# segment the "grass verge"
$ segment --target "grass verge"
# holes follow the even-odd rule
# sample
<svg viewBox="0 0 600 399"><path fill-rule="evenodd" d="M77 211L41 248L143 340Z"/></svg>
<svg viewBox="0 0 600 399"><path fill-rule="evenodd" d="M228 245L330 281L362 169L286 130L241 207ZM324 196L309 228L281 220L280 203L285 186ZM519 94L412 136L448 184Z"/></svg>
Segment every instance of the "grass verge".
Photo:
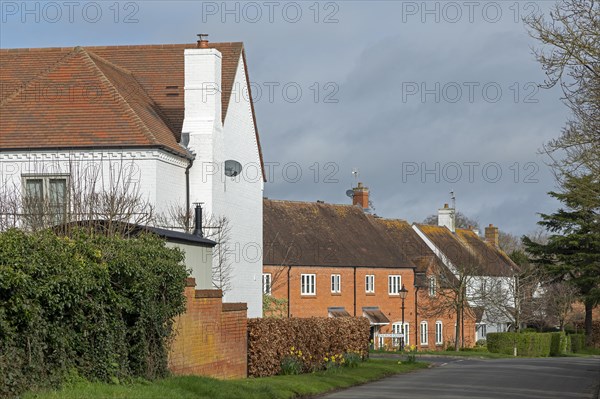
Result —
<svg viewBox="0 0 600 399"><path fill-rule="evenodd" d="M508 358L513 358L515 356L497 353L492 353L486 350L480 349L474 350L448 351L421 351L417 352L417 360L421 356L433 356L463 357L495 359ZM585 348L579 352L560 355L562 357L583 357L596 356L600 355L600 349L596 348ZM405 355L403 352L395 351L371 350L370 353L376 355Z"/></svg>
<svg viewBox="0 0 600 399"><path fill-rule="evenodd" d="M455 351L417 351L417 360L421 356L426 356L435 355L439 356L460 357L487 358L491 359L508 358L512 358L512 356L496 353L492 353L486 350L477 349L479 350ZM381 351L377 350L375 351L370 351L370 353L375 354L379 354L383 355L388 354L403 355L403 352L397 351Z"/></svg>
<svg viewBox="0 0 600 399"><path fill-rule="evenodd" d="M292 376L280 376L223 381L205 377L188 376L182 377L173 377L152 382L145 382L123 385L117 385L102 383L80 382L56 391L45 391L26 394L23 399L158 399L168 398L195 399L227 399L231 398L282 399L311 396L376 380L395 374L408 372L427 367L427 363L399 364L397 360L379 359L372 359L362 363L356 368L344 368Z"/></svg>

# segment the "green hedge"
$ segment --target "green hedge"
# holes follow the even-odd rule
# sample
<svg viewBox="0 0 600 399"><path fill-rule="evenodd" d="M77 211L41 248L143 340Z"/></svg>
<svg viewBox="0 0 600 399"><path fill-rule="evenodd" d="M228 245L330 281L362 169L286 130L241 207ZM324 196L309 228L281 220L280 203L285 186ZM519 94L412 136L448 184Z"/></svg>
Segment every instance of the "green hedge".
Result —
<svg viewBox="0 0 600 399"><path fill-rule="evenodd" d="M551 334L543 333L521 333L506 332L502 333L490 333L486 335L488 352L513 355L513 348L516 343L518 356L531 357L546 357L550 355L551 347Z"/></svg>
<svg viewBox="0 0 600 399"><path fill-rule="evenodd" d="M573 353L577 353L582 351L585 347L585 334L570 334L569 336L571 344L571 350Z"/></svg>
<svg viewBox="0 0 600 399"><path fill-rule="evenodd" d="M550 356L559 356L563 355L567 353L569 348L569 340L567 335L563 332L552 332L554 333L549 333L551 337Z"/></svg>
<svg viewBox="0 0 600 399"><path fill-rule="evenodd" d="M14 229L0 234L0 397L17 396L25 390L58 385L75 374L93 380L114 381L136 377L153 379L167 374L168 341L172 331L172 318L185 310L184 288L186 272L181 251L167 248L163 241L153 236L142 236L132 239L86 235L80 232L73 233L70 238L60 237L50 232L28 234Z"/></svg>

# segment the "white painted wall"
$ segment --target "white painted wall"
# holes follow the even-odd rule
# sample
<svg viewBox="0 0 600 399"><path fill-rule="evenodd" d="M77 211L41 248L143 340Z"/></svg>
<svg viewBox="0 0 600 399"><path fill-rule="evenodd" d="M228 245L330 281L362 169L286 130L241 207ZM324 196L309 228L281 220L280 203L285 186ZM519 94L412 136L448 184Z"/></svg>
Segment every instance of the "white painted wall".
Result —
<svg viewBox="0 0 600 399"><path fill-rule="evenodd" d="M502 292L499 296L503 299L503 303L499 305L505 308L514 305L511 298L512 286L514 280L510 277L480 276L470 276L467 282L467 293L468 301L470 306L476 306L489 307L492 301L484 298L480 300L475 298L481 296L480 290L481 282L486 281L488 287L498 287ZM485 312L486 319L481 322L487 323L487 333L506 331L507 324L511 322L511 318L500 316L498 310L490 309L490 312ZM416 225L412 225L413 229L417 234L452 273L458 276L458 269L444 253L441 249L436 246ZM491 318L488 313L495 315Z"/></svg>
<svg viewBox="0 0 600 399"><path fill-rule="evenodd" d="M212 249L213 248L180 243L167 242L167 247L181 249L185 255L185 264L187 269L191 271L190 276L195 278L196 284L196 289L213 289L212 282Z"/></svg>
<svg viewBox="0 0 600 399"><path fill-rule="evenodd" d="M186 111L183 132L190 135L189 149L196 154L196 160L190 172L191 202L204 202L203 208L207 215L228 217L231 229L229 247L232 252L228 257L232 265L231 289L225 293L225 302L247 302L249 317L262 317L262 207L263 185L259 154L254 128L250 103L247 96L231 96L225 122L221 124L221 54L215 49L185 49L186 69L185 99ZM231 159L242 163L242 174L234 179L224 176L224 162ZM246 87L245 66L240 58L233 87Z"/></svg>
<svg viewBox="0 0 600 399"><path fill-rule="evenodd" d="M154 204L157 212L164 212L169 202L175 198L185 198L185 169L188 161L164 151L152 149L150 150L85 150L53 152L49 151L9 152L0 152L0 195L11 192L21 196L23 189L23 177L27 175L68 175L72 186L86 183L91 192L91 182L95 184L95 192L114 185L124 188L127 184L129 192L137 192L142 199Z"/></svg>
<svg viewBox="0 0 600 399"><path fill-rule="evenodd" d="M195 160L190 172L190 202L203 202L204 212L208 215L228 217L231 226L230 247L234 252L229 256L233 265L232 288L225 296L226 302L247 302L249 317L262 317L262 200L264 188L258 148L249 98L242 95L232 96L226 119L222 124L221 95L221 53L214 49L185 49L185 117L182 132L189 133L189 148L195 155ZM143 198L155 205L158 213L167 213L169 206L185 206L186 198L185 171L189 161L160 150L127 150L101 151L88 150L53 152L49 151L15 152L0 152L0 190L22 191L22 175L26 173L68 174L77 179L94 170L99 170L104 182L110 180L110 165L125 167ZM243 170L241 175L233 179L224 177L224 161L230 159L242 163ZM244 63L240 57L233 87L242 88L247 86Z"/></svg>
<svg viewBox="0 0 600 399"><path fill-rule="evenodd" d="M242 174L233 179L224 177L221 187L223 191L222 203L219 204L219 212L226 212L231 221L234 254L232 290L226 293L225 300L231 302L248 302L248 317L262 317L262 284L263 194L264 186L258 148L251 107L248 96L232 96L224 125L224 149L222 162L228 159L236 160L242 164ZM234 87L246 87L245 66L241 58L235 77Z"/></svg>

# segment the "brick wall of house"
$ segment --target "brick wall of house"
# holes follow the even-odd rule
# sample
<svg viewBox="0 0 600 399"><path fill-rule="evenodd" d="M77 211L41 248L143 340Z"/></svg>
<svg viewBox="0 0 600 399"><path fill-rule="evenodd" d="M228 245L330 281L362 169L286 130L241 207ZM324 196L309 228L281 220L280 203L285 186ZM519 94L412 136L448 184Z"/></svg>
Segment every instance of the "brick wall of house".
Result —
<svg viewBox="0 0 600 399"><path fill-rule="evenodd" d="M450 291L438 291L435 296L431 296L427 288L421 288L418 293L418 316L417 323L418 329L412 331L413 340L412 343L417 342L418 349L429 350L442 350L450 346L454 346L455 339L456 317L456 311L452 305L452 298L453 293ZM464 317L464 339L466 347L471 347L475 345L475 315L469 310L465 308ZM420 334L420 323L426 320L428 327L427 331L428 335L427 344L422 344ZM436 322L441 322L442 326L441 344L436 342Z"/></svg>
<svg viewBox="0 0 600 399"><path fill-rule="evenodd" d="M185 291L187 311L176 319L175 327L176 331L169 358L169 368L174 374L183 375L200 375L221 378L245 378L247 374L247 306L243 303L223 303L221 290L195 290L195 279L189 277Z"/></svg>
<svg viewBox="0 0 600 399"><path fill-rule="evenodd" d="M402 301L399 295L391 295L388 291L388 275L401 275L401 282L409 292L405 300L405 308L404 312L405 322L411 323L411 332L415 315L414 300L415 291L413 270L409 268L319 267L292 266L290 270L290 300L288 304L291 317L328 317L328 307L343 307L352 316L363 316L363 307L378 307L390 321L390 324L378 328L380 333L391 333L393 323L400 323L402 319ZM264 273L270 273L272 277L272 295L276 298L288 298L288 267L264 265ZM301 295L301 274L316 274L316 295ZM331 274L339 274L341 278L341 293L333 293L331 289ZM375 293L366 293L365 288L365 275L375 275ZM356 288L356 306L354 293Z"/></svg>
<svg viewBox="0 0 600 399"><path fill-rule="evenodd" d="M415 297L414 274L412 269L400 268L324 267L314 267L294 266L289 269L290 273L290 317L327 317L329 307L343 307L352 316L363 316L362 307L378 307L391 322L378 328L379 333L393 333L393 324L402 322L402 302L399 296L388 294L388 275L399 275L408 292L404 305L404 322L408 324L408 335L407 343L428 350L441 350L449 345L453 345L456 320L455 312L449 306L447 295L430 297L426 289L421 288L418 293L419 314L415 317ZM288 298L288 267L264 265L264 273L270 273L272 277L272 295L276 298ZM471 312L465 312L464 336L466 346L473 346L475 342L475 320ZM316 295L301 295L301 274L317 274ZM341 293L331 293L331 274L341 274ZM365 275L375 275L375 293L365 293ZM422 321L427 321L427 344L421 344L420 327ZM442 321L442 344L436 344L435 326L438 321ZM354 303L354 291L356 285L356 307ZM391 344L391 340L387 339L384 344Z"/></svg>
<svg viewBox="0 0 600 399"><path fill-rule="evenodd" d="M293 266L290 273L290 317L309 317L313 316L328 317L328 307L344 307L351 316L362 316L362 307L378 306L390 320L401 320L401 300L399 296L388 294L388 275L401 275L401 284L404 284L409 291L405 303L405 319L414 315L414 275L412 269L402 268L385 268L321 267L307 267ZM269 273L273 276L272 287L272 295L277 298L287 298L288 292L287 276L288 268L276 266L264 266L264 273ZM316 274L316 295L301 295L301 274ZM331 274L339 274L341 278L341 293L335 293L331 291ZM365 293L365 275L375 275L375 293ZM356 315L354 302L355 276L356 269Z"/></svg>

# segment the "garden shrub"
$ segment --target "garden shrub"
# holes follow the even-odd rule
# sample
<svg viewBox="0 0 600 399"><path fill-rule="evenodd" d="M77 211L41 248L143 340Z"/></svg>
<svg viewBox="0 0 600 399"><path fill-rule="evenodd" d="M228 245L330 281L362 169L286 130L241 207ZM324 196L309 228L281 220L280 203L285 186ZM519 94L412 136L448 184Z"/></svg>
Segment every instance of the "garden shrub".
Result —
<svg viewBox="0 0 600 399"><path fill-rule="evenodd" d="M15 229L0 234L0 397L16 396L28 389L57 386L70 375L77 374L86 379L113 382L135 377L150 379L165 376L168 372L167 365L168 347L173 318L185 310L184 284L187 273L183 264L183 255L179 250L167 248L162 240L154 236L144 235L130 239L87 234L75 231L68 237L60 237L48 231L29 234Z"/></svg>
<svg viewBox="0 0 600 399"><path fill-rule="evenodd" d="M275 375L281 372L284 359L288 357L293 357L302 363L302 372L322 370L333 356L335 364L344 362L348 353L356 353L362 360L368 356L370 322L365 318L341 317L343 318L266 318L248 320L248 375L252 377L259 377Z"/></svg>

